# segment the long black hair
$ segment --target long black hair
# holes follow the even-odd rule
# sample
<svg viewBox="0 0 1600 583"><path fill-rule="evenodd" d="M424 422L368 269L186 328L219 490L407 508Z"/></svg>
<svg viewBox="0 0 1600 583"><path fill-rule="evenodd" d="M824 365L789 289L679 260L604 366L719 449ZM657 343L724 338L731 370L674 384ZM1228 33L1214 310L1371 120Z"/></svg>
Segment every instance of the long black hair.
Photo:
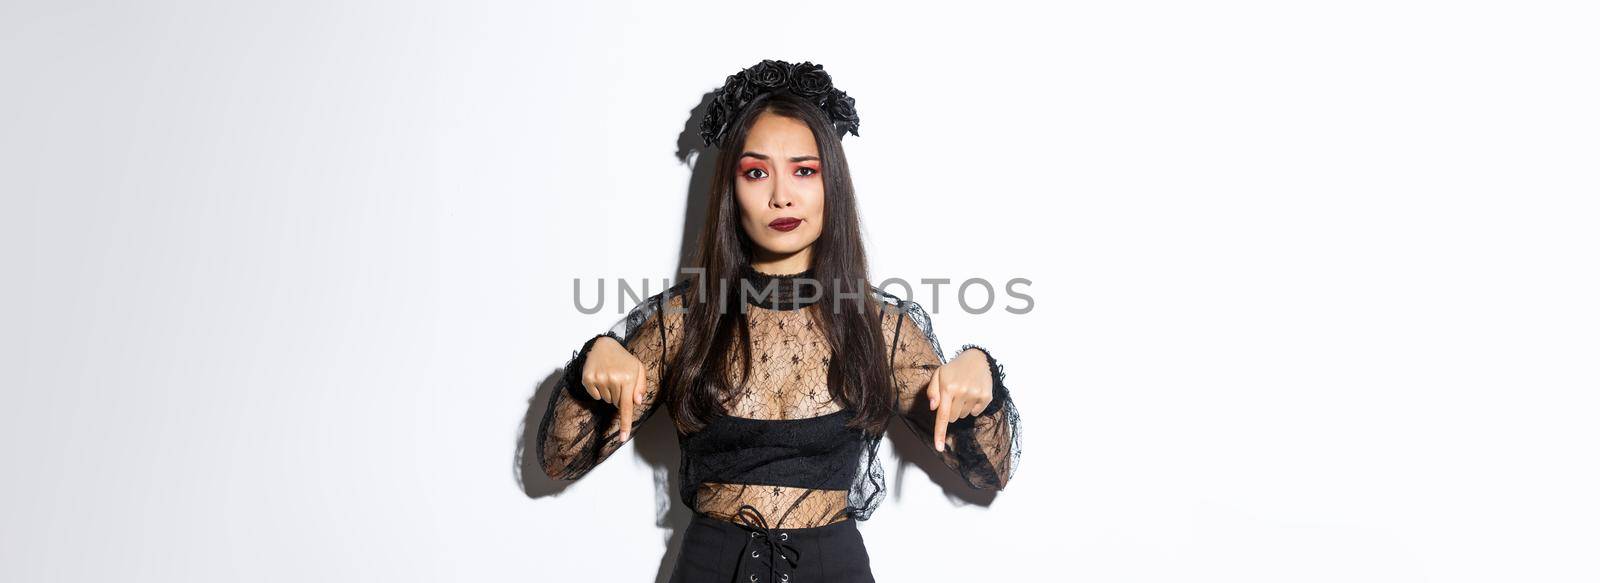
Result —
<svg viewBox="0 0 1600 583"><path fill-rule="evenodd" d="M742 299L727 302L728 294L739 294L741 274L750 267L755 245L742 229L734 185L743 145L755 120L764 112L802 121L809 127L818 146L825 195L822 232L811 248L812 271L821 288L821 300L809 308L833 352L828 361L827 381L829 393L845 407L855 411L848 424L881 435L893 413L894 399L877 302L867 281L868 269L851 177L839 138L829 117L814 104L781 89L758 96L747 105L730 127L717 156L698 251L692 266L701 270L686 291L682 344L668 371L665 400L681 430L694 432L722 413L738 390L731 381L728 356L735 341L741 342L741 379L750 379L751 357L750 326L744 310L736 308Z"/></svg>

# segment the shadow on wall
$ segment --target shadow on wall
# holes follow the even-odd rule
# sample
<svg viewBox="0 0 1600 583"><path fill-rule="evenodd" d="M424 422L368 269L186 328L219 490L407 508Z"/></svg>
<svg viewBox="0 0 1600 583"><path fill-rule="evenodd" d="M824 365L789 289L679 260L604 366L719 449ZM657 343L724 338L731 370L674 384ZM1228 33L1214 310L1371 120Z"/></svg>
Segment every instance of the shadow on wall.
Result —
<svg viewBox="0 0 1600 583"><path fill-rule="evenodd" d="M656 576L657 583L666 583L669 579L682 542L683 534L693 516L690 510L678 502L680 461L676 429L666 414L656 414L640 426L630 441L634 455L652 467L657 505L656 526L671 531ZM693 168L685 208L677 269L673 275L673 281L680 281L686 268L694 262L699 233L704 224L717 151L704 146L699 135L698 123L714 95L709 91L691 112L677 141L676 158ZM944 490L947 497L984 506L991 504L997 492L972 489L953 471L947 468L929 444L923 443L901 423L891 423L886 440L892 444L900 458L894 484L890 486L885 502L900 499L908 466L915 465ZM558 368L536 385L522 421L514 462L514 479L529 498L557 496L576 482L550 479L543 471L533 450L537 443L537 430L564 371ZM580 331L572 334L550 331L574 338L574 347L593 334Z"/></svg>

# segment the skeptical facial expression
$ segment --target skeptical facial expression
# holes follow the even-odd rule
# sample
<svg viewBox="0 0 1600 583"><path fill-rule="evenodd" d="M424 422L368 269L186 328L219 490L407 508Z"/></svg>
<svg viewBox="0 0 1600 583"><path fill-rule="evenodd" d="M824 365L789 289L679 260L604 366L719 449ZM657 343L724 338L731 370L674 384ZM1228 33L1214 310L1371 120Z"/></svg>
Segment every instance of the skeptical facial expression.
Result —
<svg viewBox="0 0 1600 583"><path fill-rule="evenodd" d="M802 121L769 113L761 113L753 124L745 141L734 181L736 197L741 210L741 224L745 232L768 259L785 257L804 252L809 256L809 248L821 235L825 194L819 149L811 129Z"/></svg>

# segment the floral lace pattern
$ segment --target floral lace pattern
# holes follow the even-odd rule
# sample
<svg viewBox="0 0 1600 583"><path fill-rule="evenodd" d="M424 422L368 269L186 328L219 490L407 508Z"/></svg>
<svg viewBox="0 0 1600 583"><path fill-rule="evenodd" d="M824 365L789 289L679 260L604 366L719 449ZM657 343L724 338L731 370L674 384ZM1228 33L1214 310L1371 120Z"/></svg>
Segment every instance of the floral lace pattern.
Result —
<svg viewBox="0 0 1600 583"><path fill-rule="evenodd" d="M727 421L743 434L720 436L725 448L715 466L706 464L701 444L713 436L678 433L683 452L680 499L694 511L731 521L743 505L755 506L775 527L797 528L868 519L886 494L884 474L877 452L882 436L857 431L845 437L857 441L858 448L839 448L845 409L832 398L826 383L831 352L814 314L825 306L788 292L794 286L778 285L776 293L747 305L752 355L750 378L739 378L739 366L729 366L741 389L727 408ZM582 477L622 445L616 407L589 396L579 383L584 358L598 335L573 354L540 423L536 451L547 475L571 481ZM948 426L942 461L975 489L1003 490L1020 461L1019 413L1004 382L1002 369L986 349L970 345L962 348L982 350L991 367L994 399L981 415L959 419ZM947 362L925 312L917 303L900 299L874 288L896 393L898 418L932 450L934 412L927 409L925 391L934 371ZM646 299L603 335L616 338L645 365L646 387L643 406L635 407L630 436L660 408L660 381L675 355L683 329L682 307L689 281ZM726 482L709 479L734 466L745 472L782 472L784 467L804 467L805 486ZM808 275L774 276L746 270L746 277L756 289ZM825 467L782 465L797 455L820 461ZM727 357L739 360L738 347ZM769 481L793 482L795 478Z"/></svg>

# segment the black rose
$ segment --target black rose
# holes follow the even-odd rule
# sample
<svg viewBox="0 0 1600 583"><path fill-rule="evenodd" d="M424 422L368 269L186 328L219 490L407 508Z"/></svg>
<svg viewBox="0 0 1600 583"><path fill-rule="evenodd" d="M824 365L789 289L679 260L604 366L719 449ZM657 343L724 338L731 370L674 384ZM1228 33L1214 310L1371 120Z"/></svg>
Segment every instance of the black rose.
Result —
<svg viewBox="0 0 1600 583"><path fill-rule="evenodd" d="M794 66L789 86L791 90L798 95L810 98L826 95L832 88L831 76L819 65L815 65L809 62L805 62Z"/></svg>
<svg viewBox="0 0 1600 583"><path fill-rule="evenodd" d="M741 109L761 93L768 91L748 81L736 88L734 92L730 94L729 103L736 110Z"/></svg>
<svg viewBox="0 0 1600 583"><path fill-rule="evenodd" d="M744 71L752 83L762 88L770 89L782 87L789 83L791 65L782 61L777 61L768 59Z"/></svg>
<svg viewBox="0 0 1600 583"><path fill-rule="evenodd" d="M743 103L734 102L732 93L719 90L714 95L701 122L702 139L709 145L715 144L722 139L730 122L742 108Z"/></svg>
<svg viewBox="0 0 1600 583"><path fill-rule="evenodd" d="M742 100L742 96L748 92L749 80L741 73L730 75L723 86L715 92L716 99L721 101L728 106L734 106L739 104Z"/></svg>
<svg viewBox="0 0 1600 583"><path fill-rule="evenodd" d="M704 143L708 146L715 144L719 139L726 121L727 109L721 102L721 97L717 96L708 106L700 124L700 134Z"/></svg>
<svg viewBox="0 0 1600 583"><path fill-rule="evenodd" d="M859 117L855 109L855 98L848 96L845 92L835 89L832 93L828 110L829 116L847 132L858 135L857 130L859 126Z"/></svg>

